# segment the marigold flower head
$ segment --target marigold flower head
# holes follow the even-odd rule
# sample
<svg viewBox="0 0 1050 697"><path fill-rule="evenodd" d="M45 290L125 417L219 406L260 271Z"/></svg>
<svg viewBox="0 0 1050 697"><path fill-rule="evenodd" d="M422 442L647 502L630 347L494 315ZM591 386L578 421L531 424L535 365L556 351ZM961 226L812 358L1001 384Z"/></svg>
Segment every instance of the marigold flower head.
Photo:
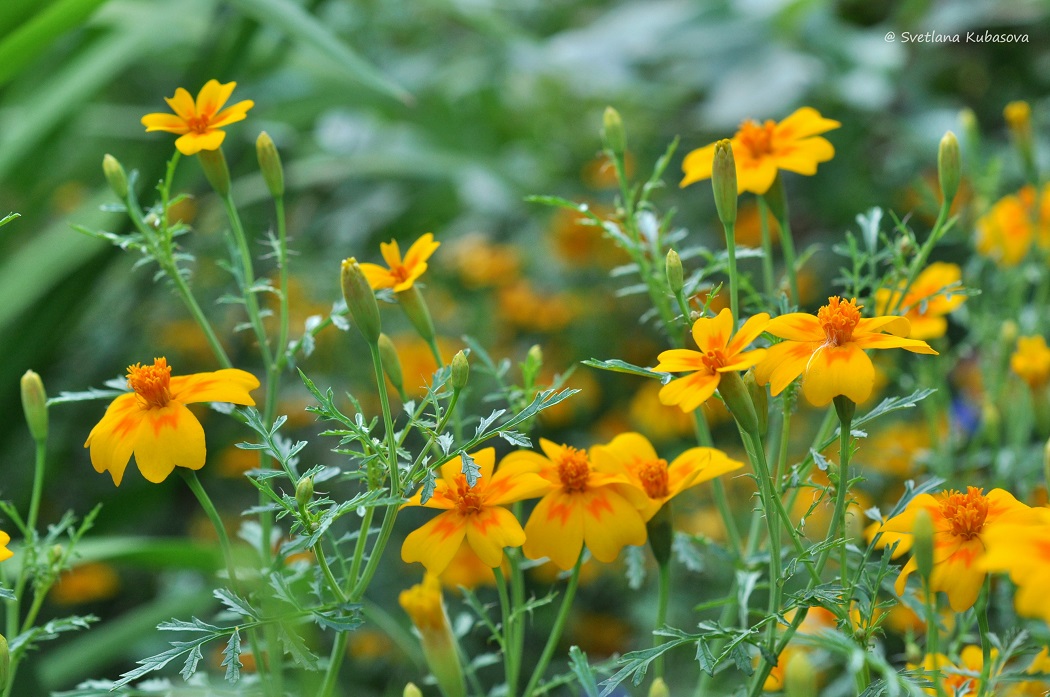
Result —
<svg viewBox="0 0 1050 697"><path fill-rule="evenodd" d="M629 485L630 481L625 474L598 471L587 452L541 439L542 455L532 451L518 451L507 456L500 465L503 470L513 472L535 472L548 483L548 490L537 504L525 526L524 555L531 559L548 558L561 569L567 570L575 565L585 544L595 558L604 563L613 562L625 545L643 545L647 535L644 521L635 506L620 493L618 485Z"/></svg>
<svg viewBox="0 0 1050 697"><path fill-rule="evenodd" d="M161 482L178 466L196 470L204 466L206 454L204 431L200 423L186 405L199 402L225 402L252 407L255 403L249 393L260 385L257 378L244 370L231 369L173 377L164 357L159 357L150 365L136 364L128 367L127 379L130 392L119 396L111 402L102 419L90 432L84 447L89 447L92 464L97 472L109 471L118 487L133 453L139 470L147 480L156 483Z"/></svg>
<svg viewBox="0 0 1050 697"><path fill-rule="evenodd" d="M693 371L691 375L673 380L660 390L660 401L666 405L677 405L685 412L693 411L711 397L718 388L723 373L745 370L759 363L766 355L766 349L744 350L764 331L770 316L764 312L749 318L734 335L734 319L729 309L723 309L715 318L699 318L692 326L692 336L700 350L674 349L662 352L658 357L660 363L652 370L666 372L680 372Z"/></svg>
<svg viewBox="0 0 1050 697"><path fill-rule="evenodd" d="M1050 508L1033 509L1033 518L1002 525L988 531L983 537L988 550L981 560L982 568L997 572L1008 572L1012 581L1016 584L1015 607L1018 615L1037 618L1050 622L1050 598L1046 591L1050 583Z"/></svg>
<svg viewBox="0 0 1050 697"><path fill-rule="evenodd" d="M986 494L981 488L970 486L966 491L948 490L937 495L921 494L910 501L903 512L879 525L872 525L867 532L869 537L882 533L876 546L885 547L897 542L894 556L898 556L912 549L915 520L919 510L926 510L933 524L933 568L930 579L930 587L933 592L944 591L954 612L961 612L971 607L976 600L987 573L979 560L988 547L985 538L1000 526L1031 521L1035 515L1030 508L1002 489L994 489ZM913 557L903 568L896 582L897 593L903 595L908 577L917 569L917 562Z"/></svg>
<svg viewBox="0 0 1050 697"><path fill-rule="evenodd" d="M836 396L843 395L856 403L863 403L871 393L875 378L874 366L863 349L903 348L914 353L938 355L922 340L904 338L910 333L910 323L906 318L891 316L863 318L854 300L845 301L833 295L815 316L804 312L785 314L770 320L765 329L768 333L786 340L769 348L763 361L757 365L755 375L759 384L770 383L772 395L777 395L798 376L803 375L802 390L808 401L815 406L826 406Z"/></svg>
<svg viewBox="0 0 1050 697"><path fill-rule="evenodd" d="M875 292L875 310L877 314L885 314L895 307L910 321L911 329L908 338L926 340L943 337L947 330L947 315L959 307L967 298L962 292L960 266L950 263L938 262L929 265L918 275L902 299L901 294L903 288L892 290L883 287Z"/></svg>
<svg viewBox="0 0 1050 697"><path fill-rule="evenodd" d="M388 268L373 263L361 263L360 268L374 290L391 288L396 292L404 291L412 287L414 283L428 268L427 260L441 244L434 240L433 233L426 233L411 245L403 258L397 240L380 244L381 253Z"/></svg>
<svg viewBox="0 0 1050 697"><path fill-rule="evenodd" d="M1018 337L1016 349L1010 359L1011 370L1034 390L1044 387L1050 380L1050 351L1044 338L1040 335Z"/></svg>
<svg viewBox="0 0 1050 697"><path fill-rule="evenodd" d="M471 488L462 472L461 458L457 457L443 464L432 497L423 503L421 490L408 500L405 505L442 509L442 513L407 536L402 547L402 558L406 563L421 562L430 574L440 574L445 570L465 540L480 560L491 569L502 564L504 547L519 547L527 537L518 521L504 505L538 496L550 490L550 484L532 472L502 467L495 474L495 452L493 448L486 448L471 455L480 470L480 476Z"/></svg>
<svg viewBox="0 0 1050 697"><path fill-rule="evenodd" d="M644 521L648 522L665 503L687 489L726 473L743 467L743 463L729 458L720 450L703 447L692 448L682 453L670 463L659 457L649 440L637 433L626 433L616 436L609 444L595 446L591 451L595 468L599 471L624 475L630 483L614 485L617 491L636 506Z"/></svg>
<svg viewBox="0 0 1050 697"><path fill-rule="evenodd" d="M780 169L806 175L815 175L819 163L828 161L834 157L834 147L821 134L839 127L841 123L823 117L812 107L801 107L779 123L770 120L760 123L749 119L744 121L731 141L733 156L736 163L738 193L748 191L761 195L770 189ZM683 163L684 177L680 185L684 187L694 182L711 177L716 142L688 153Z"/></svg>
<svg viewBox="0 0 1050 697"><path fill-rule="evenodd" d="M164 98L175 114L153 113L145 115L141 120L147 131L165 131L181 135L174 144L183 155L193 155L203 150L214 151L220 147L226 135L222 128L246 118L247 111L254 106L253 100L244 100L223 109L236 86L236 82L221 84L213 78L203 85L195 100L185 88L178 88L172 98Z"/></svg>

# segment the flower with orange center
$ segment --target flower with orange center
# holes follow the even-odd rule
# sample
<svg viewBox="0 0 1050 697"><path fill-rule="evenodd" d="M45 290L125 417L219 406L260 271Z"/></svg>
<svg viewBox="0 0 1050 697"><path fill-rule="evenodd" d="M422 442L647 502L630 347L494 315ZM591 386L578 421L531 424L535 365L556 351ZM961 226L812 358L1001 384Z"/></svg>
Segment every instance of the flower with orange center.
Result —
<svg viewBox="0 0 1050 697"><path fill-rule="evenodd" d="M765 359L756 367L755 375L759 384L770 383L772 395L777 395L797 377L803 375L802 390L808 401L815 406L826 406L836 396L843 395L856 403L864 402L871 393L875 379L874 366L863 349L901 348L916 353L938 355L924 341L906 338L910 332L910 322L904 317L886 316L862 318L855 300L845 301L834 295L818 312L816 316L806 313L789 313L770 320L764 331L786 340L768 348Z"/></svg>
<svg viewBox="0 0 1050 697"><path fill-rule="evenodd" d="M896 307L898 312L912 323L909 338L927 340L944 336L947 330L947 320L945 316L959 307L967 298L962 292L960 266L951 263L937 262L930 265L921 272L902 299L900 289L895 291L885 288L877 290L875 294L876 313L885 313Z"/></svg>
<svg viewBox="0 0 1050 697"><path fill-rule="evenodd" d="M1050 380L1050 349L1041 335L1034 336L1022 336L1018 338L1015 352L1011 355L1010 362L1011 370L1023 380L1034 390L1042 389Z"/></svg>
<svg viewBox="0 0 1050 697"><path fill-rule="evenodd" d="M759 195L765 194L771 187L780 169L806 175L815 175L818 164L834 158L834 147L821 134L839 127L841 123L823 117L812 107L801 107L779 123L768 120L761 124L749 119L744 121L731 141L734 159L736 164L738 193L749 191ZM711 177L715 147L713 143L688 153L684 160L682 187Z"/></svg>
<svg viewBox="0 0 1050 697"><path fill-rule="evenodd" d="M647 536L645 524L636 507L619 492L620 485L631 485L626 474L597 471L586 451L540 439L543 455L532 451L516 451L503 460L501 468L517 472L535 472L548 483L548 491L537 504L524 528L526 538L523 548L524 555L531 559L548 558L561 569L568 570L575 565L585 544L595 558L605 564L614 561L624 546L644 544Z"/></svg>
<svg viewBox="0 0 1050 697"><path fill-rule="evenodd" d="M729 309L723 309L715 318L699 318L692 326L692 335L700 351L685 349L673 349L660 353L658 365L652 370L664 372L676 372L695 371L689 376L673 380L660 389L660 401L666 405L677 405L685 412L693 411L712 396L718 387L723 373L746 370L762 361L766 354L765 348L745 352L746 347L762 333L769 320L769 314L761 313L748 319L734 336L733 331L735 325L733 315Z"/></svg>
<svg viewBox="0 0 1050 697"><path fill-rule="evenodd" d="M196 470L204 466L206 455L205 438L202 426L186 405L199 402L222 402L250 406L256 404L248 392L260 386L258 379L246 371L234 369L172 377L165 358L155 358L153 365L136 364L128 367L127 384L131 391L113 400L100 421L91 431L84 445L90 448L91 461L97 473L109 470L115 485L119 485L133 453L140 472L149 482L160 483L178 466Z"/></svg>
<svg viewBox="0 0 1050 697"><path fill-rule="evenodd" d="M1033 509L1034 519L1015 524L997 526L983 535L988 550L981 561L982 568L997 572L1008 572L1017 589L1015 596L1015 608L1018 615L1037 618L1050 622L1050 596L1046 593L1050 583L1050 508Z"/></svg>
<svg viewBox="0 0 1050 697"><path fill-rule="evenodd" d="M954 612L963 612L974 604L987 574L980 560L988 546L985 538L1000 526L1027 523L1036 517L1031 508L1017 500L1005 490L995 489L985 494L981 488L969 487L966 492L951 490L938 495L922 494L915 497L900 514L884 522L881 526L874 524L867 531L869 538L881 532L877 547L885 547L897 543L893 556L899 556L911 549L916 516L920 510L926 510L933 524L934 562L929 588L934 592L944 591ZM902 570L896 582L896 592L903 595L908 577L918 568L913 556Z"/></svg>
<svg viewBox="0 0 1050 697"><path fill-rule="evenodd" d="M617 435L610 443L592 448L592 456L595 468L599 471L625 475L630 484L614 485L617 491L636 506L644 521L648 522L666 502L686 489L742 467L743 463L729 458L720 450L703 447L692 448L682 453L670 463L659 457L649 440L636 432Z"/></svg>
<svg viewBox="0 0 1050 697"><path fill-rule="evenodd" d="M376 290L391 288L396 292L407 291L428 268L427 261L441 244L434 240L433 233L426 233L412 244L403 258L397 240L380 244L381 253L389 268L370 263L360 263L360 267L372 288Z"/></svg>
<svg viewBox="0 0 1050 697"><path fill-rule="evenodd" d="M245 100L223 109L236 85L236 81L222 84L213 78L202 87L195 100L185 88L178 88L172 98L164 98L175 114L153 113L143 116L141 120L147 131L163 131L180 134L175 143L177 149L184 155L193 155L203 150L213 151L219 149L226 135L222 128L246 118L246 112L254 106L253 100Z"/></svg>
<svg viewBox="0 0 1050 697"><path fill-rule="evenodd" d="M465 540L480 560L491 569L503 563L503 548L520 546L525 540L526 535L518 521L504 505L539 496L551 488L548 482L533 473L501 467L495 474L495 452L493 448L486 448L471 455L481 472L473 487L469 486L462 469L461 459L457 457L441 465L433 495L426 503L421 503L422 489L403 505L443 509L442 513L407 536L402 547L401 556L406 563L421 562L430 574L440 574L445 570Z"/></svg>

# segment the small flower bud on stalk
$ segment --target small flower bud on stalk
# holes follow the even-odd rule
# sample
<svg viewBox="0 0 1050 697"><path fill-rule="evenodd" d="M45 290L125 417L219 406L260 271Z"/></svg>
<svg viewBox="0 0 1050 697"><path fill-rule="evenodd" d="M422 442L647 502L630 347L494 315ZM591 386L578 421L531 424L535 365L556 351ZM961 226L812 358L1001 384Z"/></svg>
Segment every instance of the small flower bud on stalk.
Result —
<svg viewBox="0 0 1050 697"><path fill-rule="evenodd" d="M409 616L419 633L425 660L445 697L465 697L466 693L464 679L455 641L444 606L439 578L428 573L422 582L402 592L399 597L399 603Z"/></svg>
<svg viewBox="0 0 1050 697"><path fill-rule="evenodd" d="M256 143L257 157L263 178L273 198L281 198L284 194L284 175L280 156L272 139L264 130L258 137Z"/></svg>
<svg viewBox="0 0 1050 697"><path fill-rule="evenodd" d="M752 401L758 422L759 435L765 437L768 427L768 391L766 387L758 385L754 374L754 370L750 369L744 375L743 382Z"/></svg>
<svg viewBox="0 0 1050 697"><path fill-rule="evenodd" d="M215 191L223 198L229 197L230 191L230 174L223 151L219 148L215 150L201 150L198 154L198 159L207 179Z"/></svg>
<svg viewBox="0 0 1050 697"><path fill-rule="evenodd" d="M1038 181L1038 174L1035 162L1031 110L1030 104L1023 101L1016 101L1008 104L1004 109L1004 117L1009 127L1015 146L1020 154L1030 181L1034 183Z"/></svg>
<svg viewBox="0 0 1050 697"><path fill-rule="evenodd" d="M538 344L534 344L529 349L527 353L527 361L531 364L538 366L542 366L543 360L543 356L542 347Z"/></svg>
<svg viewBox="0 0 1050 697"><path fill-rule="evenodd" d="M605 111L603 117L603 141L606 149L618 156L622 156L626 150L626 136L624 126L620 114L613 107L608 106Z"/></svg>
<svg viewBox="0 0 1050 697"><path fill-rule="evenodd" d="M1000 328L1000 340L1006 345L1012 346L1015 342L1019 334L1019 328L1016 322L1008 319L1003 322Z"/></svg>
<svg viewBox="0 0 1050 697"><path fill-rule="evenodd" d="M298 483L296 487L295 496L296 500L301 512L306 515L308 507L314 496L314 483L312 477L303 477Z"/></svg>
<svg viewBox="0 0 1050 697"><path fill-rule="evenodd" d="M382 364L383 370L387 377L398 393L402 401L407 401L407 396L404 389L403 382L403 375L402 366L396 348L391 340L385 333L381 333L378 340L378 346Z"/></svg>
<svg viewBox="0 0 1050 697"><path fill-rule="evenodd" d="M344 298L354 323L365 338L371 344L377 344L379 338L381 325L378 307L373 290L355 258L351 257L343 260L341 270L341 285Z"/></svg>
<svg viewBox="0 0 1050 697"><path fill-rule="evenodd" d="M46 440L49 428L47 401L47 395L39 375L30 369L21 377L21 397L25 418L32 438L38 443Z"/></svg>
<svg viewBox="0 0 1050 697"><path fill-rule="evenodd" d="M759 423L754 404L745 385L738 372L734 371L721 373L718 390L730 412L739 424L742 430L749 434L758 434Z"/></svg>
<svg viewBox="0 0 1050 697"><path fill-rule="evenodd" d="M945 205L950 205L958 190L961 178L961 158L958 140L952 131L947 131L940 142L938 154L938 174L941 191L944 198Z"/></svg>
<svg viewBox="0 0 1050 697"><path fill-rule="evenodd" d="M731 143L728 139L722 139L715 144L714 158L712 169L712 183L716 207L719 218L724 226L732 226L736 223L738 195L736 166Z"/></svg>
<svg viewBox="0 0 1050 697"><path fill-rule="evenodd" d="M103 161L103 171L109 185L115 195L122 201L127 199L129 190L127 176L124 169L119 161L110 154L105 154Z"/></svg>
<svg viewBox="0 0 1050 697"><path fill-rule="evenodd" d="M934 563L934 529L932 519L928 511L920 509L916 516L913 531L914 535L913 550L913 556L916 562L917 569L928 586Z"/></svg>
<svg viewBox="0 0 1050 697"><path fill-rule="evenodd" d="M459 392L466 386L469 376L469 363L464 351L460 350L454 356L451 363L451 383L454 391Z"/></svg>
<svg viewBox="0 0 1050 697"><path fill-rule="evenodd" d="M670 697L670 692L664 680L658 677L653 682L648 693L648 697Z"/></svg>
<svg viewBox="0 0 1050 697"><path fill-rule="evenodd" d="M785 668L785 691L786 697L817 697L818 693L817 684L817 675L813 666L806 653L799 652L790 657Z"/></svg>
<svg viewBox="0 0 1050 697"><path fill-rule="evenodd" d="M414 285L406 290L396 293L399 304L408 319L419 334L428 344L433 344L435 340L435 331L431 315L428 307L419 289Z"/></svg>
<svg viewBox="0 0 1050 697"><path fill-rule="evenodd" d="M402 697L423 697L422 691L414 683L408 682L404 688Z"/></svg>
<svg viewBox="0 0 1050 697"><path fill-rule="evenodd" d="M669 288L676 297L683 291L684 285L684 272L682 263L679 254L672 248L667 254L665 261L665 268L666 276Z"/></svg>
<svg viewBox="0 0 1050 697"><path fill-rule="evenodd" d="M980 141L980 134L979 125L975 114L971 108L964 108L959 113L959 121L961 125L963 135L968 148L972 152L978 152Z"/></svg>

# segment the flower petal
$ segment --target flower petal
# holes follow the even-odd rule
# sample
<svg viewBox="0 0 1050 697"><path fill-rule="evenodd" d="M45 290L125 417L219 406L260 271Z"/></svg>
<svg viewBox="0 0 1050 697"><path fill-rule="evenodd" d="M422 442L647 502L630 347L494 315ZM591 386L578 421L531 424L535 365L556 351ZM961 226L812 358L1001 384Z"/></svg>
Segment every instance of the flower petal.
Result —
<svg viewBox="0 0 1050 697"><path fill-rule="evenodd" d="M392 275L388 269L373 263L360 263L359 267L373 290L378 290L392 287L397 283L397 279Z"/></svg>
<svg viewBox="0 0 1050 697"><path fill-rule="evenodd" d="M755 367L755 378L759 385L769 383L772 396L776 396L800 375L804 372L813 354L822 345L817 342L785 341L767 348L765 358Z"/></svg>
<svg viewBox="0 0 1050 697"><path fill-rule="evenodd" d="M823 133L840 127L842 123L821 116L817 110L811 107L801 107L777 124L775 128L775 137L778 141L782 139L799 139Z"/></svg>
<svg viewBox="0 0 1050 697"><path fill-rule="evenodd" d="M457 511L447 511L437 516L409 534L404 540L401 551L402 560L407 563L421 562L429 573L439 574L448 566L464 539L467 526L463 517Z"/></svg>
<svg viewBox="0 0 1050 697"><path fill-rule="evenodd" d="M675 496L683 490L743 467L745 463L730 458L723 452L714 448L699 447L689 449L677 457L668 467L668 488L671 496Z"/></svg>
<svg viewBox="0 0 1050 697"><path fill-rule="evenodd" d="M896 336L907 337L910 332L910 323L908 319L904 317L891 315L868 318L864 318L860 319L854 331L854 336L863 334L885 332Z"/></svg>
<svg viewBox="0 0 1050 697"><path fill-rule="evenodd" d="M490 506L473 515L467 517L466 537L469 544L481 560L491 568L499 567L503 558L503 548L508 547L518 547L524 543L526 536L518 521L509 510L498 506Z"/></svg>
<svg viewBox="0 0 1050 697"><path fill-rule="evenodd" d="M203 150L211 151L216 150L220 147L225 138L226 134L223 130L208 130L204 133L188 132L176 140L175 145L178 150L184 155L188 156L196 154Z"/></svg>
<svg viewBox="0 0 1050 697"><path fill-rule="evenodd" d="M687 154L683 161L682 167L684 175L679 187L684 187L697 181L710 178L712 173L715 144L713 143L694 150Z"/></svg>
<svg viewBox="0 0 1050 697"><path fill-rule="evenodd" d="M850 342L840 346L827 345L814 353L808 365L802 385L803 393L811 404L819 407L830 403L835 396L844 395L856 403L864 402L870 395L874 384L874 368L870 359L855 343Z"/></svg>
<svg viewBox="0 0 1050 697"><path fill-rule="evenodd" d="M210 127L215 128L221 128L240 121L246 118L247 111L254 107L254 100L244 100L227 108L216 114L214 118L209 122Z"/></svg>
<svg viewBox="0 0 1050 697"><path fill-rule="evenodd" d="M869 334L867 335L855 336L851 343L863 349L878 349L901 348L914 353L933 355L940 355L924 341L916 339L898 337L891 334Z"/></svg>
<svg viewBox="0 0 1050 697"><path fill-rule="evenodd" d="M187 407L178 402L173 401L163 408L151 408L143 411L143 418L134 440L134 453L137 465L144 478L153 483L161 483L178 466L197 471L204 466L206 458L205 435L200 423Z"/></svg>
<svg viewBox="0 0 1050 697"><path fill-rule="evenodd" d="M769 313L758 313L747 320L735 334L727 346L727 354L732 356L741 352L765 331L770 319Z"/></svg>
<svg viewBox="0 0 1050 697"><path fill-rule="evenodd" d="M644 544L647 536L645 524L635 507L608 486L595 489L590 489L580 494L579 504L583 510L584 541L595 558L602 562L607 563L614 561L624 546Z"/></svg>
<svg viewBox="0 0 1050 697"><path fill-rule="evenodd" d="M700 318L695 321L692 328L692 336L697 345L702 352L708 352L716 350L725 350L734 328L734 320L730 309L724 308L715 318Z"/></svg>
<svg viewBox="0 0 1050 697"><path fill-rule="evenodd" d="M720 373L746 370L758 364L766 357L767 349L756 349L750 351L731 356L733 360L717 370Z"/></svg>
<svg viewBox="0 0 1050 697"><path fill-rule="evenodd" d="M254 407L255 402L248 392L261 386L259 381L253 374L237 369L224 369L217 371L172 377L170 381L171 398L184 404L203 402L224 402Z"/></svg>
<svg viewBox="0 0 1050 697"><path fill-rule="evenodd" d="M395 285L393 289L396 294L411 288L416 280L425 273L428 267L427 263L419 263L411 267L405 267L408 271L405 280Z"/></svg>
<svg viewBox="0 0 1050 697"><path fill-rule="evenodd" d="M670 349L660 353L658 357L658 363L652 370L663 372L689 372L707 369L702 360L703 354L689 349Z"/></svg>
<svg viewBox="0 0 1050 697"><path fill-rule="evenodd" d="M166 113L153 113L145 115L141 119L141 123L146 127L146 132L159 131L164 131L179 134L183 134L188 132L189 128L184 120L177 115Z"/></svg>
<svg viewBox="0 0 1050 697"><path fill-rule="evenodd" d="M428 232L423 235L410 246L405 256L404 262L404 266L410 269L420 264L424 264L434 252L440 246L440 242L435 241L433 234Z"/></svg>
<svg viewBox="0 0 1050 697"><path fill-rule="evenodd" d="M171 98L165 98L165 100L176 115L185 121L188 121L196 116L195 105L193 98L188 91L181 87L176 89L174 96Z"/></svg>
<svg viewBox="0 0 1050 697"><path fill-rule="evenodd" d="M198 93L195 104L197 115L211 120L228 100L237 83L235 82L221 84L215 79L208 80Z"/></svg>
<svg viewBox="0 0 1050 697"><path fill-rule="evenodd" d="M776 146L774 155L777 168L809 176L816 174L818 164L829 161L834 157L835 151L831 143L822 137L813 137Z"/></svg>
<svg viewBox="0 0 1050 697"><path fill-rule="evenodd" d="M382 257L390 269L402 266L402 260L399 245L396 239L392 239L389 243L380 243L380 249Z"/></svg>
<svg viewBox="0 0 1050 697"><path fill-rule="evenodd" d="M759 195L763 195L768 192L777 175L777 169L775 161L770 157L764 157L756 160L747 155L736 158L737 170L738 194L748 191ZM738 148L734 146L734 156L737 156Z"/></svg>
<svg viewBox="0 0 1050 697"><path fill-rule="evenodd" d="M785 340L801 342L822 341L826 339L825 333L816 316L806 313L790 313L776 317L769 321L764 330L772 335Z"/></svg>
<svg viewBox="0 0 1050 697"><path fill-rule="evenodd" d="M684 413L693 411L712 396L717 388L720 380L720 375L701 372L697 372L685 377L674 380L662 387L659 393L659 399L661 403L669 406L678 405Z"/></svg>
<svg viewBox="0 0 1050 697"><path fill-rule="evenodd" d="M143 421L143 410L134 393L128 393L117 397L108 407L104 416L89 434L84 445L90 448L90 459L95 470L100 473L108 470L116 486L120 485L125 470L133 451L137 432Z"/></svg>
<svg viewBox="0 0 1050 697"><path fill-rule="evenodd" d="M583 512L579 501L581 494L568 493L561 489L548 494L538 502L524 528L526 539L523 545L523 552L528 559L548 558L561 569L568 570L574 566L582 550L584 534Z"/></svg>

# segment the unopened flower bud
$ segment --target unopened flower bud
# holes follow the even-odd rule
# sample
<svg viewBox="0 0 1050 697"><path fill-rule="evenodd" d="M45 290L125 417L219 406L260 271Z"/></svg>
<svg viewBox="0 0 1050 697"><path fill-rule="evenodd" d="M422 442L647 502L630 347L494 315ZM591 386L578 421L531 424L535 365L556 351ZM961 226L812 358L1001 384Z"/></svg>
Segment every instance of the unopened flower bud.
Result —
<svg viewBox="0 0 1050 697"><path fill-rule="evenodd" d="M1026 101L1015 101L1007 104L1004 108L1003 115L1008 126L1017 138L1030 138L1031 134L1031 107Z"/></svg>
<svg viewBox="0 0 1050 697"><path fill-rule="evenodd" d="M21 397L25 418L31 435L34 441L41 442L47 439L48 431L48 419L47 396L40 375L29 369L21 378Z"/></svg>
<svg viewBox="0 0 1050 697"><path fill-rule="evenodd" d="M1002 324L1000 328L1000 338L1003 343L1009 345L1013 345L1015 342L1019 334L1019 327L1016 321L1007 318Z"/></svg>
<svg viewBox="0 0 1050 697"><path fill-rule="evenodd" d="M538 344L534 344L529 349L527 353L527 360L531 363L538 365L542 365L543 361L543 356L542 347Z"/></svg>
<svg viewBox="0 0 1050 697"><path fill-rule="evenodd" d="M284 194L284 175L280 156L272 139L264 130L257 138L256 146L258 161L263 178L273 198L281 198Z"/></svg>
<svg viewBox="0 0 1050 697"><path fill-rule="evenodd" d="M964 108L959 113L959 121L967 148L971 152L978 152L980 144L980 130L978 121L976 116L972 109L968 108Z"/></svg>
<svg viewBox="0 0 1050 697"><path fill-rule="evenodd" d="M454 390L458 392L466 386L469 376L469 364L465 352L461 350L454 355L451 364L451 383Z"/></svg>
<svg viewBox="0 0 1050 697"><path fill-rule="evenodd" d="M116 196L123 201L127 199L129 190L126 172L120 162L110 154L105 154L103 160L103 171L106 179L111 189Z"/></svg>
<svg viewBox="0 0 1050 697"><path fill-rule="evenodd" d="M314 495L314 483L312 477L302 477L299 481L296 487L295 494L296 501L301 511L306 512L309 504L312 500Z"/></svg>
<svg viewBox="0 0 1050 697"><path fill-rule="evenodd" d="M648 693L648 697L670 697L670 692L664 680L658 677L653 682Z"/></svg>
<svg viewBox="0 0 1050 697"><path fill-rule="evenodd" d="M928 511L920 509L916 516L913 531L914 540L912 553L915 560L917 568L925 583L929 583L930 576L932 572L934 561L934 529L932 519Z"/></svg>
<svg viewBox="0 0 1050 697"><path fill-rule="evenodd" d="M665 263L665 269L668 285L672 293L677 296L684 289L684 272L682 263L679 255L674 249L670 249L666 256Z"/></svg>
<svg viewBox="0 0 1050 697"><path fill-rule="evenodd" d="M603 139L605 147L614 154L622 156L626 149L626 136L624 126L620 114L613 107L608 106L605 111L603 117Z"/></svg>
<svg viewBox="0 0 1050 697"><path fill-rule="evenodd" d="M940 186L944 201L948 204L953 200L958 190L961 177L961 158L959 144L957 139L953 132L949 131L941 138L938 154L938 173Z"/></svg>
<svg viewBox="0 0 1050 697"><path fill-rule="evenodd" d="M410 617L419 633L425 660L443 693L447 697L465 697L466 691L463 674L458 655L456 644L445 609L438 577L428 573L422 582L399 594L399 603Z"/></svg>
<svg viewBox="0 0 1050 697"><path fill-rule="evenodd" d="M64 547L60 544L53 544L49 550L49 562L52 566L61 563L65 553Z"/></svg>
<svg viewBox="0 0 1050 697"><path fill-rule="evenodd" d="M817 697L817 674L806 652L800 651L790 657L785 668L785 691L786 697Z"/></svg>
<svg viewBox="0 0 1050 697"><path fill-rule="evenodd" d="M714 158L712 169L712 183L716 207L719 218L724 225L731 226L736 222L738 196L736 167L731 142L726 138L715 143Z"/></svg>
<svg viewBox="0 0 1050 697"><path fill-rule="evenodd" d="M343 260L341 270L341 285L344 298L353 321L367 341L371 344L377 344L381 325L378 307L373 290L355 258L351 257Z"/></svg>
<svg viewBox="0 0 1050 697"><path fill-rule="evenodd" d="M201 150L198 154L198 159L207 179L215 191L223 198L227 198L230 193L230 174L222 148L214 150Z"/></svg>
<svg viewBox="0 0 1050 697"><path fill-rule="evenodd" d="M758 422L759 434L765 436L768 426L768 391L765 385L758 385L754 374L754 370L750 369L743 375L743 382L751 398Z"/></svg>
<svg viewBox="0 0 1050 697"><path fill-rule="evenodd" d="M674 533L671 506L671 502L667 500L646 524L648 540L655 559L661 567L665 566L670 562Z"/></svg>
<svg viewBox="0 0 1050 697"><path fill-rule="evenodd" d="M0 684L6 684L8 678L10 667L10 652L8 643L5 637L0 633Z"/></svg>
<svg viewBox="0 0 1050 697"><path fill-rule="evenodd" d="M388 336L384 333L380 333L378 341L379 352L384 372L403 400L405 399L405 393L403 383L403 374L402 367L396 347Z"/></svg>
<svg viewBox="0 0 1050 697"><path fill-rule="evenodd" d="M417 687L414 683L410 682L406 684L406 685L403 691L403 697L423 697L423 694L419 687Z"/></svg>
<svg viewBox="0 0 1050 697"><path fill-rule="evenodd" d="M427 305L418 287L414 285L409 288L396 294L400 307L420 336L429 344L435 342L435 331L432 318Z"/></svg>
<svg viewBox="0 0 1050 697"><path fill-rule="evenodd" d="M743 431L749 434L754 434L758 433L759 423L754 404L738 372L734 371L728 371L721 374L718 386L718 391L730 412L738 423Z"/></svg>

